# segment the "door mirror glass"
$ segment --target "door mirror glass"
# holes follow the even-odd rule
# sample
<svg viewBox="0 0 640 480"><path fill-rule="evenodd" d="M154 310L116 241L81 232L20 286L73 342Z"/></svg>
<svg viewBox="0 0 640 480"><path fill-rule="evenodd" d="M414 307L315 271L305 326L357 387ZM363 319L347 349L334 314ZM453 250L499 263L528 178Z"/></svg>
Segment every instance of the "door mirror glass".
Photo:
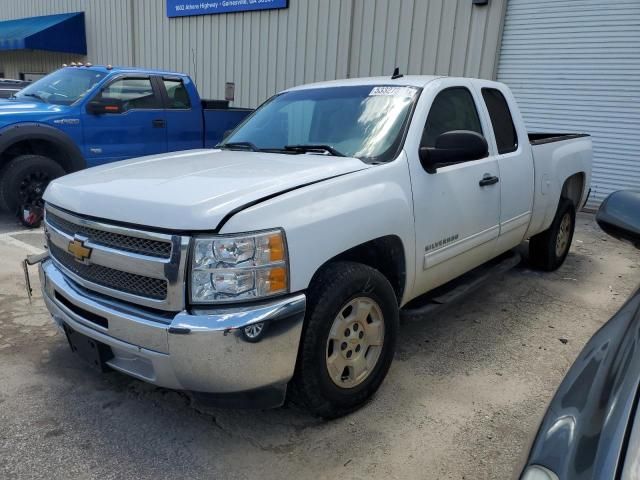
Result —
<svg viewBox="0 0 640 480"><path fill-rule="evenodd" d="M483 135L472 131L462 130L456 130L443 133L437 137L434 147L421 147L419 153L421 163L424 169L429 173L436 173L438 168L459 163L481 159L488 156L488 144Z"/></svg>
<svg viewBox="0 0 640 480"><path fill-rule="evenodd" d="M596 217L597 222L602 229L608 234L616 238L630 242L638 248L640 248L640 191L636 191L622 190L609 195L601 205Z"/></svg>
<svg viewBox="0 0 640 480"><path fill-rule="evenodd" d="M87 108L88 113L95 115L110 114L118 114L123 112L123 106L121 101L117 99L103 98L95 99L88 103Z"/></svg>

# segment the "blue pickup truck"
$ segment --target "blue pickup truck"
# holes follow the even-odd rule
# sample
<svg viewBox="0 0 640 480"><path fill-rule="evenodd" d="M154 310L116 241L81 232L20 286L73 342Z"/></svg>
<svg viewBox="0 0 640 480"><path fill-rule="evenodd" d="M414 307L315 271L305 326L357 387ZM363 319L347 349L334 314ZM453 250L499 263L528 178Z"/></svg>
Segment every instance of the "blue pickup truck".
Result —
<svg viewBox="0 0 640 480"><path fill-rule="evenodd" d="M39 225L41 196L50 180L65 174L89 167L130 158L175 151L214 147L228 130L232 129L253 110L228 107L227 101L201 100L191 77L181 73L88 65L64 67L21 90L8 100L0 100L0 208L16 213L25 226Z"/></svg>

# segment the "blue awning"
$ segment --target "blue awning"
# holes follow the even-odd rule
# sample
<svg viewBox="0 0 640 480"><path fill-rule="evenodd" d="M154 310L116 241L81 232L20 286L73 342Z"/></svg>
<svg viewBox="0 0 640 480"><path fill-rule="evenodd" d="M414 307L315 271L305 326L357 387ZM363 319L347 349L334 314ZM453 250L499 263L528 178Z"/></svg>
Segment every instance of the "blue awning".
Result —
<svg viewBox="0 0 640 480"><path fill-rule="evenodd" d="M84 12L83 12L24 18L0 22L0 50L21 50L25 49L61 52L87 55L85 24Z"/></svg>

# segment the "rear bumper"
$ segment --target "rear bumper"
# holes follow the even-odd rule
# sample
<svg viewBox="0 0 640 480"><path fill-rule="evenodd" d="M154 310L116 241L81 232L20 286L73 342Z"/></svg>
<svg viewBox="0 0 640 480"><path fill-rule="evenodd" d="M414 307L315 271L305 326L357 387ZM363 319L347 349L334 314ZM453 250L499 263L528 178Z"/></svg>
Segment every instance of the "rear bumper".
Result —
<svg viewBox="0 0 640 480"><path fill-rule="evenodd" d="M111 368L153 384L167 388L214 394L212 398L227 404L237 397L246 406L274 407L283 403L286 385L293 375L304 318L306 298L301 294L265 303L240 307L188 312L184 311L171 316L154 317L153 313L99 296L85 290L67 278L56 266L51 259L40 264L39 270L44 300L55 322L61 327L66 324L74 330L110 347L114 356L107 363ZM248 342L243 327L264 321L266 326L258 342Z"/></svg>

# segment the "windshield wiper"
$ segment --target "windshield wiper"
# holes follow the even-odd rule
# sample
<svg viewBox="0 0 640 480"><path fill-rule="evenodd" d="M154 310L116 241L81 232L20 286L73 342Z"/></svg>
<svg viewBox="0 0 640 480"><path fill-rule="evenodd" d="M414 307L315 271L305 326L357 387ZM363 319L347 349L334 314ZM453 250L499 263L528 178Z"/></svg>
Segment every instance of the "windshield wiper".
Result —
<svg viewBox="0 0 640 480"><path fill-rule="evenodd" d="M330 146L326 145L318 144L303 144L299 145L287 145L283 148L287 151L297 152L302 153L320 153L324 152L334 156L341 157L345 157L345 155L334 148Z"/></svg>
<svg viewBox="0 0 640 480"><path fill-rule="evenodd" d="M252 143L250 142L230 142L222 144L217 147L221 149L238 150L245 150L257 152L260 150Z"/></svg>
<svg viewBox="0 0 640 480"><path fill-rule="evenodd" d="M32 97L37 99L45 103L48 103L43 97L36 93L25 93L21 95L27 97Z"/></svg>

